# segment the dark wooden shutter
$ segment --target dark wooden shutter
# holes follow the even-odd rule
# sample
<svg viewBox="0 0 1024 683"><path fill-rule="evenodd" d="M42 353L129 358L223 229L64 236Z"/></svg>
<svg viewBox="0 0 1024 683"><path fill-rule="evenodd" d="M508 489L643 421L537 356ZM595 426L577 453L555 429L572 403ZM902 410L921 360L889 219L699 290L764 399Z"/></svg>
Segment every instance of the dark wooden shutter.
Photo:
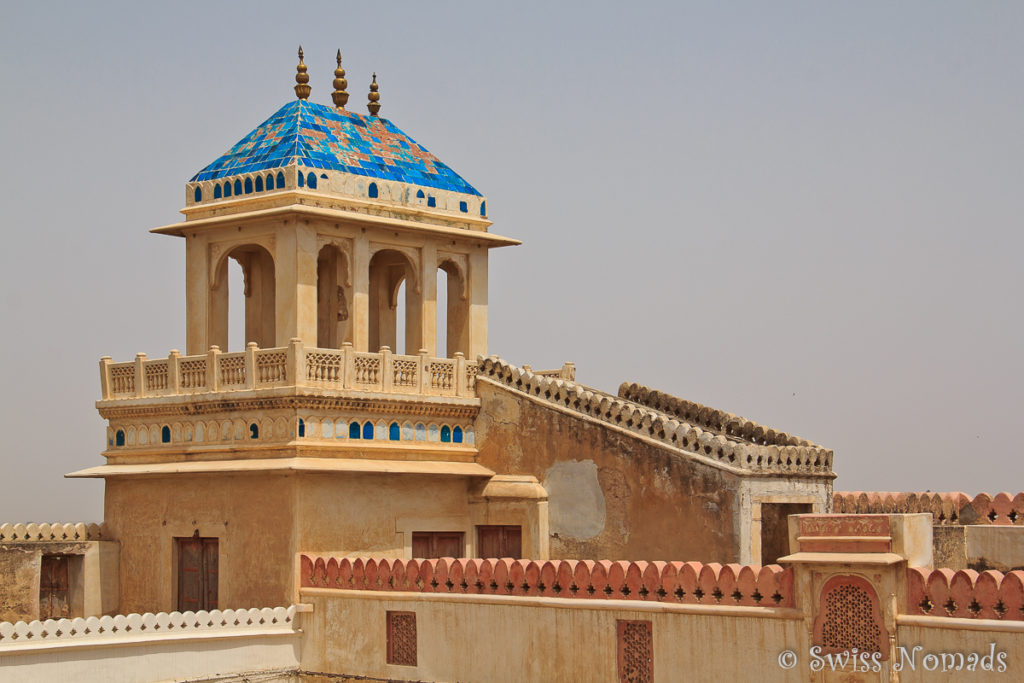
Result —
<svg viewBox="0 0 1024 683"><path fill-rule="evenodd" d="M428 559L444 557L462 557L464 553L464 532L412 532L412 555L416 558Z"/></svg>
<svg viewBox="0 0 1024 683"><path fill-rule="evenodd" d="M69 571L69 557L62 555L43 555L41 561L40 592L40 620L66 618L70 618L70 609L68 599Z"/></svg>
<svg viewBox="0 0 1024 683"><path fill-rule="evenodd" d="M485 558L500 558L505 557L518 558L522 557L521 541L522 535L520 526L482 525L477 527L478 541L478 556Z"/></svg>

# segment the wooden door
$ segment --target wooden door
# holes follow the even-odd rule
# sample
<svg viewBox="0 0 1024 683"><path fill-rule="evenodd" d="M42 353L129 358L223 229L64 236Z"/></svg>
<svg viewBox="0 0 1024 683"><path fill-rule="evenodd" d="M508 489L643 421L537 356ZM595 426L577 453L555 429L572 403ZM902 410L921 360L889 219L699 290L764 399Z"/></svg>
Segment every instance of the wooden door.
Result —
<svg viewBox="0 0 1024 683"><path fill-rule="evenodd" d="M177 608L179 612L217 609L218 604L218 556L219 546L217 538L206 538L192 537L176 539L178 554L178 593Z"/></svg>
<svg viewBox="0 0 1024 683"><path fill-rule="evenodd" d="M40 620L70 618L70 609L68 597L69 577L69 558L65 555L43 555L41 562L40 593Z"/></svg>
<svg viewBox="0 0 1024 683"><path fill-rule="evenodd" d="M487 558L522 558L521 541L521 527L505 525L477 525L478 557Z"/></svg>

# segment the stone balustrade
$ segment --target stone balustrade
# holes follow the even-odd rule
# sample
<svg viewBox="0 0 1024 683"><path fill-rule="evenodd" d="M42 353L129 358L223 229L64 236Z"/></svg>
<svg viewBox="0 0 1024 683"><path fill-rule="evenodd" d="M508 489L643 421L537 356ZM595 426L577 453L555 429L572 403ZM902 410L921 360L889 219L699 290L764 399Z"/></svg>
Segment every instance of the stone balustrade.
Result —
<svg viewBox="0 0 1024 683"><path fill-rule="evenodd" d="M141 636L163 637L167 635L212 632L264 631L272 629L294 630L296 606L286 607L218 610L193 612L152 613L37 621L0 622L0 653L4 652L5 646L20 647L26 644L35 643L100 640L113 642Z"/></svg>
<svg viewBox="0 0 1024 683"><path fill-rule="evenodd" d="M64 542L105 540L109 538L105 526L92 523L5 523L0 525L0 542Z"/></svg>
<svg viewBox="0 0 1024 683"><path fill-rule="evenodd" d="M115 363L107 356L100 360L102 401L218 392L241 391L303 386L335 390L475 398L475 378L478 363L467 361L460 352L453 358L428 357L425 352L415 355L395 355L387 346L374 353L356 352L348 342L339 349L327 349L305 346L301 340L293 338L287 347L261 349L254 343L248 344L245 351L226 353L214 346L204 355L184 356L174 349L166 359L150 359L140 352L134 361Z"/></svg>
<svg viewBox="0 0 1024 683"><path fill-rule="evenodd" d="M970 569L956 570L945 568L933 570L911 566L907 571L907 609L909 614L939 617L987 619L1010 621L1024 621L1024 571L1012 571L1005 574L991 570L979 572Z"/></svg>
<svg viewBox="0 0 1024 683"><path fill-rule="evenodd" d="M301 587L380 591L399 591L452 594L479 594L615 600L639 600L691 604L776 607L794 607L793 570L776 565L758 566L693 562L557 560L495 559L414 559L332 558L303 554L301 558Z"/></svg>
<svg viewBox="0 0 1024 683"><path fill-rule="evenodd" d="M936 525L1024 525L1024 492L1014 495L1003 491L993 496L987 493L979 493L973 498L962 492L871 492L855 491L851 492L833 492L833 511L837 513L931 513Z"/></svg>
<svg viewBox="0 0 1024 683"><path fill-rule="evenodd" d="M481 360L478 375L534 397L592 417L714 462L760 474L797 474L832 477L833 451L814 445L768 445L743 441L737 437L718 434L691 423L681 422L674 416L623 398L617 398L570 381L541 376L514 366L496 357Z"/></svg>

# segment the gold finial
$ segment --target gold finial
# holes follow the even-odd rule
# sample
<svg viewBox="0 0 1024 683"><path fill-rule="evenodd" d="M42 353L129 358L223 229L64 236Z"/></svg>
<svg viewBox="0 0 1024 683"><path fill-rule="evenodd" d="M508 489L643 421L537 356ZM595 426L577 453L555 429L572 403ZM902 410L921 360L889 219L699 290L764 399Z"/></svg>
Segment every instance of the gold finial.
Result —
<svg viewBox="0 0 1024 683"><path fill-rule="evenodd" d="M370 85L370 91L368 97L369 102L367 106L371 116L377 116L381 106L379 102L380 96L378 92L378 85L376 81L376 74L374 71L373 75L373 79Z"/></svg>
<svg viewBox="0 0 1024 683"><path fill-rule="evenodd" d="M346 91L347 85L347 81L344 77L346 72L341 66L342 57L339 49L337 53L337 68L335 71L335 77L333 84L335 89L332 95L332 99L338 109L343 109L349 98L349 94Z"/></svg>
<svg viewBox="0 0 1024 683"><path fill-rule="evenodd" d="M303 62L303 51L300 45L298 51L299 62L297 69L297 73L295 77L296 82L295 91L298 99L303 100L308 99L312 88L308 85L309 77L306 66Z"/></svg>

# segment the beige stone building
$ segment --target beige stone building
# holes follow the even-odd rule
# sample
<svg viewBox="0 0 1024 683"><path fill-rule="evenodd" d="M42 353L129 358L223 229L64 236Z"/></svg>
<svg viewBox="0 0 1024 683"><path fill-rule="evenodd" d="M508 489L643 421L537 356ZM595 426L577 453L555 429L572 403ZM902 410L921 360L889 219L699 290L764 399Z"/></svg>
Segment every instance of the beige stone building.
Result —
<svg viewBox="0 0 1024 683"><path fill-rule="evenodd" d="M144 648L118 656L136 680L148 680L146 656L180 680L212 672L171 663L174 653L198 647L239 675L265 669L269 681L339 673L381 679L479 680L678 679L668 673L686 670L728 678L744 668L742 660L716 665L668 642L694 641L707 632L727 642L743 629L779 681L791 675L774 663L779 651L832 638L822 601L833 584L863 603L870 643L890 657L900 614L914 607L899 595L924 595L932 584L908 587L907 564L932 569L932 510L879 509L823 532L833 501L832 451L780 430L627 381L613 394L576 382L574 364L543 371L488 355L488 250L519 244L490 230L485 196L379 113L376 85L371 86L369 116L350 111L339 55L331 106L313 103L301 54L296 97L187 182L184 220L152 231L186 240L186 351L124 361L101 358L99 413L108 423L103 462L68 475L105 480L103 525L0 525L0 622L0 665L19 675L72 675L77 659L47 654L88 640L43 645L76 629L193 633L199 645L146 640ZM445 632L466 640L505 621L511 630L481 660L472 649L445 658ZM571 653L549 654L530 632L575 632ZM244 351L229 352L229 306L244 301ZM209 643L229 637L256 653L247 660ZM232 263L244 273L242 297L228 291ZM1020 655L1021 640L1011 628L1005 646ZM589 658L588 634L601 652ZM439 272L447 285L439 308ZM869 578L850 577L856 563ZM18 649L34 636L38 648Z"/></svg>

